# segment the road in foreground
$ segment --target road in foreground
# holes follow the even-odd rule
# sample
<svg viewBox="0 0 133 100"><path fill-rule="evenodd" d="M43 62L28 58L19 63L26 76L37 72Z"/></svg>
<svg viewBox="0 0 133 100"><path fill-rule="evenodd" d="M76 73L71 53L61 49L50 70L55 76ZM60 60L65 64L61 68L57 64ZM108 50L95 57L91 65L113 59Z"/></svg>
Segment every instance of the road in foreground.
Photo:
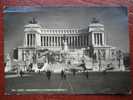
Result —
<svg viewBox="0 0 133 100"><path fill-rule="evenodd" d="M49 81L47 78L44 72L40 74L36 73L25 74L24 77L18 77L15 75L6 75L6 92L8 94L39 94L37 93L46 94L86 94L108 94L128 94L130 91L131 83L130 76L130 72L109 72L105 73L99 72L89 72L89 74L88 78L85 77L83 73L79 73L74 76L71 74L67 74L67 78L63 80L61 78L60 74L52 74L51 78ZM8 76L14 76L12 77L7 77Z"/></svg>

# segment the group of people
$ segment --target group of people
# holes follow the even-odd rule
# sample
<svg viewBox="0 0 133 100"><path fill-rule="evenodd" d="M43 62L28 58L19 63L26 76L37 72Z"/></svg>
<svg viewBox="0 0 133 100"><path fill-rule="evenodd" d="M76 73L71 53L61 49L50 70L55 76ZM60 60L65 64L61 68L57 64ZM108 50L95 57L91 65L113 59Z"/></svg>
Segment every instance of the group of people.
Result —
<svg viewBox="0 0 133 100"><path fill-rule="evenodd" d="M64 70L62 70L60 74L62 80L63 80L67 78L67 76ZM53 73L49 70L46 71L46 76L49 81L51 78L51 73ZM19 75L21 77L23 77L24 73L22 70L20 70ZM87 80L89 75L88 71L86 72L84 72L84 75L86 76ZM73 76L77 75L76 74L76 70L72 72Z"/></svg>
<svg viewBox="0 0 133 100"><path fill-rule="evenodd" d="M85 75L87 79L88 77L88 72L89 71L85 72L86 68L84 60L82 60L82 64L79 66L82 67L84 71L83 74L84 75ZM60 75L62 80L66 79L67 77L65 70L61 70ZM49 70L48 69L45 73L48 80L52 79L51 78L51 76L52 72ZM75 76L77 72L77 70L75 69L70 70L72 71L73 76ZM22 77L23 77L24 73L21 69L19 72L19 76ZM40 70L39 73L40 75Z"/></svg>
<svg viewBox="0 0 133 100"><path fill-rule="evenodd" d="M66 72L63 70L61 70L60 75L62 80L66 80L67 76ZM49 70L46 71L46 76L49 81L51 78L51 73L53 73ZM84 74L83 75L88 79L89 76L89 72L87 71L82 73ZM76 71L72 72L73 76L77 75L76 74Z"/></svg>
<svg viewBox="0 0 133 100"><path fill-rule="evenodd" d="M46 76L49 81L51 78L51 73L53 73L49 70L46 71ZM60 74L61 76L62 81L64 79L66 79L66 75L64 70L62 70Z"/></svg>
<svg viewBox="0 0 133 100"><path fill-rule="evenodd" d="M85 70L87 70L84 60L82 60L82 64L78 66L81 67L82 67L84 71L83 74L88 80L89 72ZM62 81L63 80L67 78L67 76L65 70L61 70L60 74L61 76ZM49 81L51 78L51 71L49 70L46 71L46 76ZM73 76L75 76L77 71L78 70L74 69L72 71Z"/></svg>

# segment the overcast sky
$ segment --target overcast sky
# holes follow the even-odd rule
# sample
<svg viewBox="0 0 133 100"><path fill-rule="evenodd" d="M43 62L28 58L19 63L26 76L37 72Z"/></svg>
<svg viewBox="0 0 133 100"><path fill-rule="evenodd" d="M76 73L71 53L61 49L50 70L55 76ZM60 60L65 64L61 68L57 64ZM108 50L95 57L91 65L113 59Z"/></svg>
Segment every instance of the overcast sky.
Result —
<svg viewBox="0 0 133 100"><path fill-rule="evenodd" d="M9 8L4 11L5 14L4 19L4 48L5 56L8 52L9 54L9 51L18 46L23 45L24 33L24 25L26 24L34 17L37 19L38 23L42 25L45 28L87 28L93 17L96 17L100 22L101 23L105 25L105 34L107 42L109 45L117 47L127 52L129 51L129 43L128 22L128 18L127 9L123 7L90 7L50 7L45 7L43 8Z"/></svg>

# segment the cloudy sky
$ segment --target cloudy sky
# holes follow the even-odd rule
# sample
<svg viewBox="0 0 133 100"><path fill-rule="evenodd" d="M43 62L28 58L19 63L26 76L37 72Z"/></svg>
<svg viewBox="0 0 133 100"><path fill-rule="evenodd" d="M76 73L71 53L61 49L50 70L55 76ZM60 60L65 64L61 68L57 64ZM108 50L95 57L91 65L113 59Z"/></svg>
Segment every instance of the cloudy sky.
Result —
<svg viewBox="0 0 133 100"><path fill-rule="evenodd" d="M29 21L34 17L37 19L38 23L42 25L45 28L87 28L93 17L96 17L100 22L101 23L105 25L105 34L107 42L107 44L118 47L119 48L126 52L130 51L129 50L129 43L128 22L128 18L127 9L123 7L50 7L36 8L32 8L26 7L24 8L9 8L5 9L4 14L5 12L4 21L4 49L5 55L11 51L14 48L18 46L23 45L24 31L24 25L28 24Z"/></svg>

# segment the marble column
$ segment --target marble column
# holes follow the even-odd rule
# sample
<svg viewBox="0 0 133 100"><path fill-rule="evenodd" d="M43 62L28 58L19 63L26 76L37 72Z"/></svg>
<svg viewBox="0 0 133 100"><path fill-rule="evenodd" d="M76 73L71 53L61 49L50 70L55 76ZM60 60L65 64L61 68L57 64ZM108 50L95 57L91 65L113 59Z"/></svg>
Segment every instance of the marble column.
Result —
<svg viewBox="0 0 133 100"><path fill-rule="evenodd" d="M45 36L43 36L43 46L45 46Z"/></svg>
<svg viewBox="0 0 133 100"><path fill-rule="evenodd" d="M70 47L70 36L68 36L68 44Z"/></svg>
<svg viewBox="0 0 133 100"><path fill-rule="evenodd" d="M29 47L31 42L30 41L30 33L29 36Z"/></svg>
<svg viewBox="0 0 133 100"><path fill-rule="evenodd" d="M53 46L53 36L51 36L51 46Z"/></svg>
<svg viewBox="0 0 133 100"><path fill-rule="evenodd" d="M100 45L100 34L98 32L98 45Z"/></svg>
<svg viewBox="0 0 133 100"><path fill-rule="evenodd" d="M30 47L32 43L31 39L32 41L31 33L29 37L30 37Z"/></svg>
<svg viewBox="0 0 133 100"><path fill-rule="evenodd" d="M35 45L35 34L33 34L34 39L33 42L34 47Z"/></svg>
<svg viewBox="0 0 133 100"><path fill-rule="evenodd" d="M76 47L78 47L78 43L77 40L78 42L78 37L77 36L75 37L76 39L75 43L76 41Z"/></svg>
<svg viewBox="0 0 133 100"><path fill-rule="evenodd" d="M31 34L31 46L33 46L33 34Z"/></svg>
<svg viewBox="0 0 133 100"><path fill-rule="evenodd" d="M34 33L34 35L34 47L35 45L36 38Z"/></svg>
<svg viewBox="0 0 133 100"><path fill-rule="evenodd" d="M70 35L69 40L70 42L69 43L71 48L71 37Z"/></svg>
<svg viewBox="0 0 133 100"><path fill-rule="evenodd" d="M59 39L59 35L57 38L58 42L57 40L58 46L60 45Z"/></svg>
<svg viewBox="0 0 133 100"><path fill-rule="evenodd" d="M31 34L31 39L32 45L33 47L33 34Z"/></svg>
<svg viewBox="0 0 133 100"><path fill-rule="evenodd" d="M24 40L24 46L26 46L26 35L25 33Z"/></svg>
<svg viewBox="0 0 133 100"><path fill-rule="evenodd" d="M75 36L73 36L73 47L75 47Z"/></svg>
<svg viewBox="0 0 133 100"><path fill-rule="evenodd" d="M84 35L84 46L86 46L86 41L87 43L86 36L86 35Z"/></svg>
<svg viewBox="0 0 133 100"><path fill-rule="evenodd" d="M41 36L41 46L43 46L43 36Z"/></svg>
<svg viewBox="0 0 133 100"><path fill-rule="evenodd" d="M79 48L79 36L77 36L77 45Z"/></svg>
<svg viewBox="0 0 133 100"><path fill-rule="evenodd" d="M30 33L30 47L32 44L32 37Z"/></svg>
<svg viewBox="0 0 133 100"><path fill-rule="evenodd" d="M55 41L55 36L53 36L53 46L56 46Z"/></svg>
<svg viewBox="0 0 133 100"><path fill-rule="evenodd" d="M58 35L56 38L56 45L58 48Z"/></svg>
<svg viewBox="0 0 133 100"><path fill-rule="evenodd" d="M88 46L88 35L86 35L86 46Z"/></svg>
<svg viewBox="0 0 133 100"><path fill-rule="evenodd" d="M28 37L27 41L28 39L27 43L28 41L28 47L30 44L30 37L28 33Z"/></svg>
<svg viewBox="0 0 133 100"><path fill-rule="evenodd" d="M102 34L100 32L100 45L104 44L102 42Z"/></svg>
<svg viewBox="0 0 133 100"><path fill-rule="evenodd" d="M82 47L84 47L84 35L82 35Z"/></svg>
<svg viewBox="0 0 133 100"><path fill-rule="evenodd" d="M53 37L51 35L51 46L53 46Z"/></svg>
<svg viewBox="0 0 133 100"><path fill-rule="evenodd" d="M95 45L97 45L96 36L96 34L94 34L94 41Z"/></svg>
<svg viewBox="0 0 133 100"><path fill-rule="evenodd" d="M26 38L27 42L28 43L26 43L28 47L29 45L29 35L27 33L27 40Z"/></svg>
<svg viewBox="0 0 133 100"><path fill-rule="evenodd" d="M96 44L97 46L99 42L98 35L99 34L96 34Z"/></svg>
<svg viewBox="0 0 133 100"><path fill-rule="evenodd" d="M83 45L82 34L80 38L81 44L81 48Z"/></svg>
<svg viewBox="0 0 133 100"><path fill-rule="evenodd" d="M54 46L56 47L56 40L55 39L56 39L54 35Z"/></svg>
<svg viewBox="0 0 133 100"><path fill-rule="evenodd" d="M52 37L51 36L49 37L50 41L50 46L52 46Z"/></svg>
<svg viewBox="0 0 133 100"><path fill-rule="evenodd" d="M53 46L55 46L55 36L52 36L53 41L51 42L53 42Z"/></svg>
<svg viewBox="0 0 133 100"><path fill-rule="evenodd" d="M48 42L48 48L50 46L49 43L50 45L49 37L48 35L47 40L48 38L47 44Z"/></svg>
<svg viewBox="0 0 133 100"><path fill-rule="evenodd" d="M46 36L46 46L48 46L48 36Z"/></svg>
<svg viewBox="0 0 133 100"><path fill-rule="evenodd" d="M45 36L45 46L47 46L47 36Z"/></svg>
<svg viewBox="0 0 133 100"><path fill-rule="evenodd" d="M74 47L74 36L72 36L72 47Z"/></svg>
<svg viewBox="0 0 133 100"><path fill-rule="evenodd" d="M41 36L41 46L43 46L43 36Z"/></svg>
<svg viewBox="0 0 133 100"><path fill-rule="evenodd" d="M61 43L60 39L61 37L59 36L58 38L59 48Z"/></svg>
<svg viewBox="0 0 133 100"><path fill-rule="evenodd" d="M34 33L33 36L33 46L35 46L34 43L35 39L34 38Z"/></svg>
<svg viewBox="0 0 133 100"><path fill-rule="evenodd" d="M81 38L82 37L78 36L78 42L80 48L81 46Z"/></svg>
<svg viewBox="0 0 133 100"><path fill-rule="evenodd" d="M44 36L44 46L46 46L46 36Z"/></svg>
<svg viewBox="0 0 133 100"><path fill-rule="evenodd" d="M34 42L34 37L32 33L31 37L32 35L32 47Z"/></svg>
<svg viewBox="0 0 133 100"><path fill-rule="evenodd" d="M91 38L92 42L92 45L95 45L94 40L94 32L92 35L92 40Z"/></svg>
<svg viewBox="0 0 133 100"><path fill-rule="evenodd" d="M104 37L104 33L102 33L102 44L104 45L105 44Z"/></svg>
<svg viewBox="0 0 133 100"><path fill-rule="evenodd" d="M45 45L44 44L43 40L44 42L44 36L42 36L41 38L42 42L41 40L41 46Z"/></svg>

